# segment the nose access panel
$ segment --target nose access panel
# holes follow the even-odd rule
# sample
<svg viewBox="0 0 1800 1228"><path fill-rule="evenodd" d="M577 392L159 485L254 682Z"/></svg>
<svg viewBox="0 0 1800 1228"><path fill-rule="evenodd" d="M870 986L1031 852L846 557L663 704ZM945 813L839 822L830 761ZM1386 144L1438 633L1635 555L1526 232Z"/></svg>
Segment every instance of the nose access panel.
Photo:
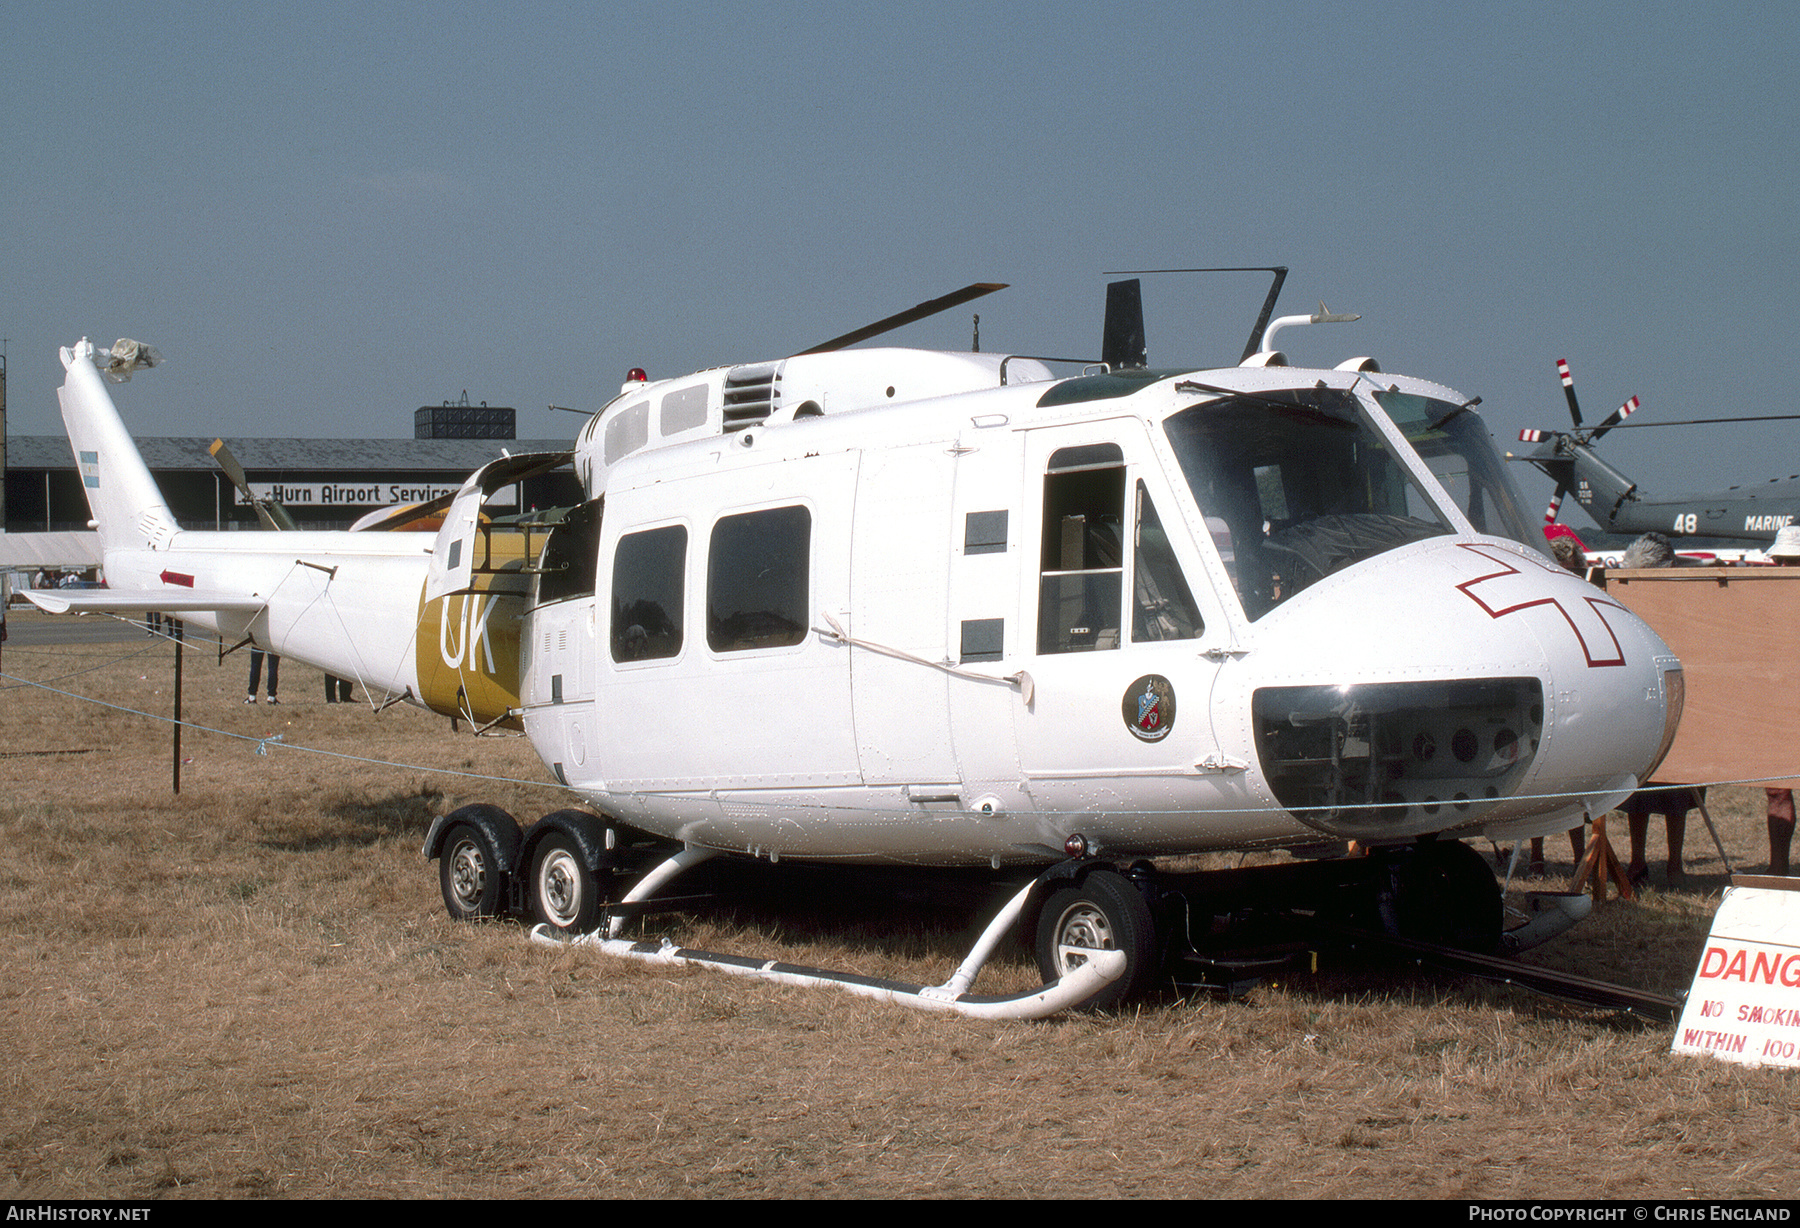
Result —
<svg viewBox="0 0 1800 1228"><path fill-rule="evenodd" d="M1541 685L1535 677L1262 688L1253 697L1256 744L1263 772L1281 805L1310 826L1346 838L1381 838L1462 825L1480 816L1519 788L1541 743L1544 715Z"/></svg>

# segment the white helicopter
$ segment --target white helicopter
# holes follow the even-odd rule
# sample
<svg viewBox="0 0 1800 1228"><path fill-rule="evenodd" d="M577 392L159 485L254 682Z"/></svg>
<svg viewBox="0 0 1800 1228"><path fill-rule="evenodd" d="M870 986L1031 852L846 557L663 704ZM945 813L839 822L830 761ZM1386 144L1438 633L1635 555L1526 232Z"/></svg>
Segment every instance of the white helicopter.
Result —
<svg viewBox="0 0 1800 1228"><path fill-rule="evenodd" d="M1222 369L1148 369L1134 281L1109 294L1104 361L1069 379L1032 356L842 346L1000 287L981 284L790 358L627 384L583 429L571 456L587 500L553 524L491 522L483 498L571 454L502 457L471 476L454 498L387 516L382 529L442 511L438 532L198 532L179 529L116 412L102 375L121 381L150 361L137 343L63 348L62 409L104 548L108 591L28 594L45 610L163 611L360 682L370 695L525 733L559 782L594 810L557 810L525 830L497 807L472 805L438 819L426 842L454 917L534 912L543 941L578 939L649 959L706 959L728 970L838 985L915 1004L994 1016L1119 1003L1149 986L1172 947L1192 939L1195 888L1146 859L1210 851L1360 845L1370 856L1309 863L1289 884L1328 911L1407 935L1491 949L1501 933L1500 890L1484 860L1456 838L1548 836L1614 806L1646 779L1672 743L1684 695L1680 662L1639 618L1545 558L1483 423L1462 394L1355 359L1331 369L1295 369L1272 345L1280 328L1343 317L1263 315L1244 361ZM679 873L718 854L872 865L1023 867L1036 877L1013 897L946 985L922 988L625 941L619 929ZM1005 999L970 992L981 962L1020 919L1035 929L1045 988ZM648 832L661 859L621 894Z"/></svg>

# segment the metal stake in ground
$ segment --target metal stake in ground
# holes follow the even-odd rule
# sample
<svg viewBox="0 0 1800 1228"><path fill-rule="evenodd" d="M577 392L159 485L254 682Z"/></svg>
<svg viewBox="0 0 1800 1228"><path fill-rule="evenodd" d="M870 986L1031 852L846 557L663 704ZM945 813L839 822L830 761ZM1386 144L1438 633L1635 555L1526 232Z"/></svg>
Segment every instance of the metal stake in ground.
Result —
<svg viewBox="0 0 1800 1228"><path fill-rule="evenodd" d="M173 637L175 646L174 688L173 715L172 784L173 793L179 795L180 788L182 705L183 638L178 633Z"/></svg>

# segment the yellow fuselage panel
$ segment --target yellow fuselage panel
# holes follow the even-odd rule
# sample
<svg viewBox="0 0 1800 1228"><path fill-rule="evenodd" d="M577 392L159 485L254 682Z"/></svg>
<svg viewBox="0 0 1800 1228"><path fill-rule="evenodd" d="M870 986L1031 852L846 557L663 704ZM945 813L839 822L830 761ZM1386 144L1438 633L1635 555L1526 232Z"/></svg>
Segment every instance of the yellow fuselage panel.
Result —
<svg viewBox="0 0 1800 1228"><path fill-rule="evenodd" d="M526 540L522 534L492 534L489 568L471 575L471 591L453 593L426 603L422 587L414 655L422 702L436 713L467 718L475 724L522 729L518 717L507 715L518 708L520 689L520 634L530 590L529 576L524 575Z"/></svg>

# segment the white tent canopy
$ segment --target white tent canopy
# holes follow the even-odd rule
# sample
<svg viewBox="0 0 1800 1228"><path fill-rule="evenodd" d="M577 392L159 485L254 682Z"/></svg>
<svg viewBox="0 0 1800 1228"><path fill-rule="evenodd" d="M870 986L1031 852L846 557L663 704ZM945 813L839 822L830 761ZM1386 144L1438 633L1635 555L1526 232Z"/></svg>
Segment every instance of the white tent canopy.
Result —
<svg viewBox="0 0 1800 1228"><path fill-rule="evenodd" d="M70 569L83 569L100 565L102 560L98 532L0 533L0 568L26 570L42 567Z"/></svg>

